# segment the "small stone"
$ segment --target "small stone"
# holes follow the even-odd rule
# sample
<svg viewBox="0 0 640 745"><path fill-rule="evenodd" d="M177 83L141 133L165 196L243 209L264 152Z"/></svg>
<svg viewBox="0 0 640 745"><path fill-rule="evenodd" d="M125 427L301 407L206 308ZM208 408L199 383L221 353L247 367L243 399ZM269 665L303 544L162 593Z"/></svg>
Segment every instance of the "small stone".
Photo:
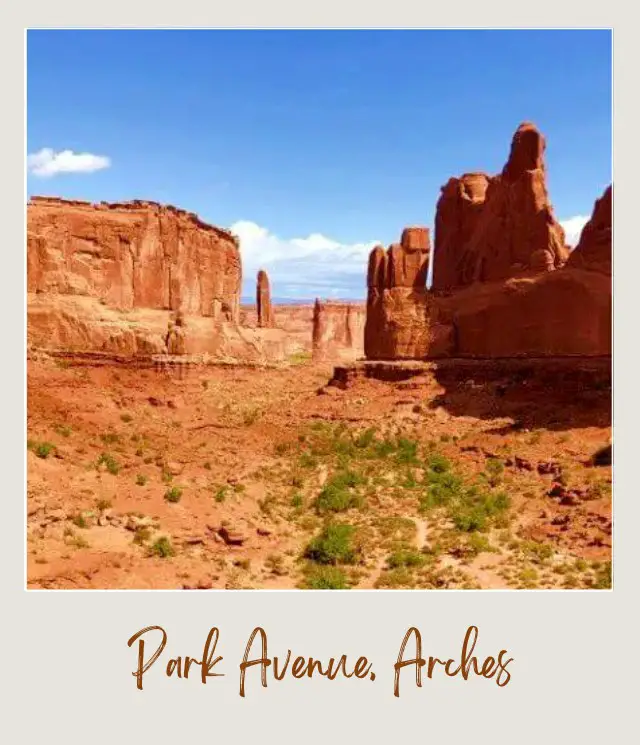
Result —
<svg viewBox="0 0 640 745"><path fill-rule="evenodd" d="M205 543L205 539L201 536L189 536L184 539L184 543L187 545L200 545Z"/></svg>
<svg viewBox="0 0 640 745"><path fill-rule="evenodd" d="M271 529L265 526L258 526L256 530L257 530L258 535L263 536L270 536L272 533Z"/></svg>
<svg viewBox="0 0 640 745"><path fill-rule="evenodd" d="M174 461L170 461L166 463L165 468L167 472L173 476L177 476L181 474L184 469L184 465Z"/></svg>
<svg viewBox="0 0 640 745"><path fill-rule="evenodd" d="M218 533L223 540L228 545L243 545L247 539L242 533L227 526L221 526L218 531Z"/></svg>
<svg viewBox="0 0 640 745"><path fill-rule="evenodd" d="M543 462L539 462L537 466L537 470L540 475L548 475L550 474L556 476L561 472L561 467L557 462L553 461L547 461Z"/></svg>
<svg viewBox="0 0 640 745"><path fill-rule="evenodd" d="M148 398L148 400L149 404L155 407L159 407L164 405L164 403L159 399L155 397L152 396Z"/></svg>
<svg viewBox="0 0 640 745"><path fill-rule="evenodd" d="M560 505L567 506L575 506L578 502L576 498L573 494L567 494L560 499Z"/></svg>
<svg viewBox="0 0 640 745"><path fill-rule="evenodd" d="M515 455L514 459L514 463L517 468L521 470L531 471L533 470L533 466L531 462L525 459Z"/></svg>

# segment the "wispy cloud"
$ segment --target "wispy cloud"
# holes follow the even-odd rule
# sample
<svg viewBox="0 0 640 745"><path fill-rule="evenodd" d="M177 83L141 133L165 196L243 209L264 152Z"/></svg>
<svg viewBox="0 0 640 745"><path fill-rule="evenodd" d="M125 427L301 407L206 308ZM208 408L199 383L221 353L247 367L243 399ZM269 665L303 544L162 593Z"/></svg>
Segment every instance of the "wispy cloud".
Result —
<svg viewBox="0 0 640 745"><path fill-rule="evenodd" d="M42 148L40 151L27 155L27 169L36 176L45 178L54 176L61 173L89 173L108 168L111 164L109 157L88 153L75 153L69 149L57 152L50 148Z"/></svg>
<svg viewBox="0 0 640 745"><path fill-rule="evenodd" d="M365 296L366 270L369 252L380 241L369 241L358 243L346 244L317 233L301 238L284 239L277 236L264 227L249 221L238 221L229 228L239 237L243 267L243 295L252 296L255 292L255 279L258 269L265 269L269 275L273 297L310 299L321 297L361 298Z"/></svg>
<svg viewBox="0 0 640 745"><path fill-rule="evenodd" d="M565 239L568 245L572 247L575 247L579 241L582 230L589 219L589 216L580 215L559 221L565 232Z"/></svg>

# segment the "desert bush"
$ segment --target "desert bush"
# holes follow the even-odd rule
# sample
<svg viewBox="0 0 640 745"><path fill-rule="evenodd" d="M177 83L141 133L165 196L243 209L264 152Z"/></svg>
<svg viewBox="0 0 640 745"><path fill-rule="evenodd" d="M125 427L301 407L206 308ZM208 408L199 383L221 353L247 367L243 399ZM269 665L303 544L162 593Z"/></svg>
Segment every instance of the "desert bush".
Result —
<svg viewBox="0 0 640 745"><path fill-rule="evenodd" d="M167 502L173 503L177 503L181 500L182 494L182 489L177 486L173 486L168 489L165 493L164 497Z"/></svg>
<svg viewBox="0 0 640 745"><path fill-rule="evenodd" d="M328 524L320 534L311 540L305 552L305 556L315 562L328 565L345 564L355 564L357 557L357 552L354 546L355 527L347 524Z"/></svg>

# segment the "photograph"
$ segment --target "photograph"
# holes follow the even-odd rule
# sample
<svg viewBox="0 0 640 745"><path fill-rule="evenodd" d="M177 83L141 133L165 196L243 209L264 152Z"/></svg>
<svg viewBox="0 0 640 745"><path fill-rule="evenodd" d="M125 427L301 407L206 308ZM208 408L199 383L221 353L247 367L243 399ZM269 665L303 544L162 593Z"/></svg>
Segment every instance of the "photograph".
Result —
<svg viewBox="0 0 640 745"><path fill-rule="evenodd" d="M558 590L612 590L612 291L612 29L60 29L26 29L25 223L26 227L26 590Z"/></svg>

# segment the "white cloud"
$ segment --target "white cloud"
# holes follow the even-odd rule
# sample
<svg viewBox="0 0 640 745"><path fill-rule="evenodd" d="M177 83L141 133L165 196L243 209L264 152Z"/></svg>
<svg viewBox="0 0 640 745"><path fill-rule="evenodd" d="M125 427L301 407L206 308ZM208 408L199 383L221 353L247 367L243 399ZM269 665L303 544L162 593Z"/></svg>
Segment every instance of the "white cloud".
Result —
<svg viewBox="0 0 640 745"><path fill-rule="evenodd" d="M269 273L272 296L276 298L291 298L312 299L316 297L363 298L366 293L366 273L368 257L371 250L379 241L345 244L318 233L312 234L305 238L283 239L273 234L267 229L249 221L238 221L229 228L239 237L243 268L243 295L252 297L255 293L255 280L258 269L264 269Z"/></svg>
<svg viewBox="0 0 640 745"><path fill-rule="evenodd" d="M580 235L584 226L589 220L589 216L578 215L561 221L560 222L565 232L565 238L566 242L570 247L574 248L579 241Z"/></svg>
<svg viewBox="0 0 640 745"><path fill-rule="evenodd" d="M30 172L39 177L51 177L60 173L89 173L107 168L112 164L108 157L86 153L75 153L70 150L56 152L50 148L42 148L40 151L27 155L27 167Z"/></svg>

